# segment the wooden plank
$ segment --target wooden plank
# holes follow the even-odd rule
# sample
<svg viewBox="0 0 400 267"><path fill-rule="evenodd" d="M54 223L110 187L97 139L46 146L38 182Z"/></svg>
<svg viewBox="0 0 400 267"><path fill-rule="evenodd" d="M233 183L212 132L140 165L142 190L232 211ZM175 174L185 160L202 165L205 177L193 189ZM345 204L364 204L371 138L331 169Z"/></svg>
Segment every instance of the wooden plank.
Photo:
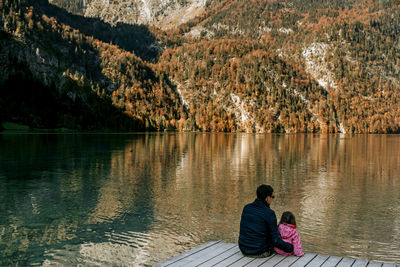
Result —
<svg viewBox="0 0 400 267"><path fill-rule="evenodd" d="M192 249L181 254L171 258L163 262L156 265L154 266L157 267L161 267L170 265L173 263L182 259L198 252L205 249L210 247L220 242L218 241L211 241L199 246Z"/></svg>
<svg viewBox="0 0 400 267"><path fill-rule="evenodd" d="M230 249L235 246L235 244L229 243L225 243L221 242L196 253L189 256L175 263L174 262L174 267L193 267L201 264L209 259L210 259Z"/></svg>
<svg viewBox="0 0 400 267"><path fill-rule="evenodd" d="M373 261L370 261L367 266L370 267L381 267L382 265L382 263Z"/></svg>
<svg viewBox="0 0 400 267"><path fill-rule="evenodd" d="M332 256L331 256L320 266L323 267L334 267L341 261L342 257Z"/></svg>
<svg viewBox="0 0 400 267"><path fill-rule="evenodd" d="M215 257L211 258L199 265L199 267L212 266L220 262L238 252L241 252L236 244L234 247Z"/></svg>
<svg viewBox="0 0 400 267"><path fill-rule="evenodd" d="M281 254L277 254L273 257L272 257L267 261L261 265L259 266L274 266L279 263L287 257L289 256L279 255Z"/></svg>
<svg viewBox="0 0 400 267"><path fill-rule="evenodd" d="M311 260L306 266L309 267L314 267L318 266L318 267L322 265L329 257L328 255L319 255L321 254L318 255Z"/></svg>
<svg viewBox="0 0 400 267"><path fill-rule="evenodd" d="M287 256L284 260L279 263L280 264L274 265L277 267L286 267L291 265L295 262L301 258L296 256L291 255L293 256Z"/></svg>
<svg viewBox="0 0 400 267"><path fill-rule="evenodd" d="M352 267L364 267L368 265L368 261L366 260L357 260L353 263Z"/></svg>
<svg viewBox="0 0 400 267"><path fill-rule="evenodd" d="M342 258L342 260L338 263L337 267L350 267L355 261L355 259L347 258Z"/></svg>
<svg viewBox="0 0 400 267"><path fill-rule="evenodd" d="M216 267L224 267L229 266L233 263L239 260L244 257L242 253L240 251L227 258L215 265L213 266Z"/></svg>
<svg viewBox="0 0 400 267"><path fill-rule="evenodd" d="M291 265L294 267L301 267L305 266L317 256L316 254L312 253L305 253L305 255L299 259L294 263Z"/></svg>
<svg viewBox="0 0 400 267"><path fill-rule="evenodd" d="M277 254L264 258L259 258L245 257L241 252L237 244L212 241L192 249L156 265L156 267L162 267L166 266L175 267L191 267L198 266L202 267L211 266L244 266L248 267L265 266L270 266L283 267L287 266L296 267L304 266L311 267L365 267L400 267L395 264L383 263L364 260L359 260L334 256L322 255L311 253L306 253L303 257L289 256L285 256Z"/></svg>
<svg viewBox="0 0 400 267"><path fill-rule="evenodd" d="M255 258L247 257L243 257L243 258L237 261L230 265L230 267L242 267L246 265L255 260Z"/></svg>
<svg viewBox="0 0 400 267"><path fill-rule="evenodd" d="M274 254L268 257L262 258L255 258L255 260L244 266L249 267L257 267L261 265L272 258L273 257L277 255L278 254Z"/></svg>

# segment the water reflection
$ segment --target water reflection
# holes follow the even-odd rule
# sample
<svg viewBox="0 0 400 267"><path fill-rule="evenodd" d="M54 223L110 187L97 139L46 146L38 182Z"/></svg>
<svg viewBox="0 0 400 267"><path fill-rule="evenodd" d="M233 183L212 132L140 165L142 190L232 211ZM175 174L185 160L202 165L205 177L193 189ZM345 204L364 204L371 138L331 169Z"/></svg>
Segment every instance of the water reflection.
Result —
<svg viewBox="0 0 400 267"><path fill-rule="evenodd" d="M261 183L271 184L275 189L277 197L272 205L278 216L285 210L292 210L296 215L305 251L400 263L400 225L400 137L392 135L331 136L309 135L284 135L154 133L156 134L121 134L20 135L0 134L0 265L16 264L69 265L130 265L133 261L138 265L151 265L212 239L236 243L241 210L244 204L253 200L255 188Z"/></svg>

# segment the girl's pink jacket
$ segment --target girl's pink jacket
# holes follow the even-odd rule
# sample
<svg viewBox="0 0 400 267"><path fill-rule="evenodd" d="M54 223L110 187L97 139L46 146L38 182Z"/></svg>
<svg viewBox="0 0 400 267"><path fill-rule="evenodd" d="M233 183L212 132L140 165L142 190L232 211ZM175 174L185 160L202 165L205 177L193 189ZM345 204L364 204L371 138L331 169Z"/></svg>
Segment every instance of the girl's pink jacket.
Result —
<svg viewBox="0 0 400 267"><path fill-rule="evenodd" d="M302 243L300 239L300 237L296 229L296 226L294 225L284 223L279 225L278 229L280 233L282 240L289 243L293 245L294 249L293 254L300 257L304 255L303 251L302 250ZM288 253L275 247L274 250L278 253L282 255L290 255L293 253Z"/></svg>

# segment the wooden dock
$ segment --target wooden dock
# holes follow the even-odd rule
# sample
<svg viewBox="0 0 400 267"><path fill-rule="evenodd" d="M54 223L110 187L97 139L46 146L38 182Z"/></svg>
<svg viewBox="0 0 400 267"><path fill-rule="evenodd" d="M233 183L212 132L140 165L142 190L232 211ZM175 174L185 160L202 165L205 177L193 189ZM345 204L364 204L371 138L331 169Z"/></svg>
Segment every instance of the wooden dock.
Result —
<svg viewBox="0 0 400 267"><path fill-rule="evenodd" d="M165 261L156 265L156 267L171 266L175 267L182 266L186 267L195 266L234 266L246 266L250 267L261 266L276 266L280 267L289 266L297 267L304 266L314 267L316 266L331 267L335 266L340 267L396 267L400 267L400 265L376 262L365 260L361 260L309 253L305 253L304 257L289 256L285 256L277 254L264 258L257 258L245 257L240 251L237 244L214 241L204 244Z"/></svg>

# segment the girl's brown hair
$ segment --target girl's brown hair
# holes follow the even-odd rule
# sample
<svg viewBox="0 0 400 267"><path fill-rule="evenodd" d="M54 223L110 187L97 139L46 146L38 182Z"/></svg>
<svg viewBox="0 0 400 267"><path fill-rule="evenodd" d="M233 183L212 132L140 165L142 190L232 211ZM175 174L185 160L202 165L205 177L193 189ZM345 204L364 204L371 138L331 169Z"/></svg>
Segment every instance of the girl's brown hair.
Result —
<svg viewBox="0 0 400 267"><path fill-rule="evenodd" d="M296 222L295 217L293 213L289 211L285 211L285 213L284 211L281 217L280 224L285 223L293 225L296 225Z"/></svg>

